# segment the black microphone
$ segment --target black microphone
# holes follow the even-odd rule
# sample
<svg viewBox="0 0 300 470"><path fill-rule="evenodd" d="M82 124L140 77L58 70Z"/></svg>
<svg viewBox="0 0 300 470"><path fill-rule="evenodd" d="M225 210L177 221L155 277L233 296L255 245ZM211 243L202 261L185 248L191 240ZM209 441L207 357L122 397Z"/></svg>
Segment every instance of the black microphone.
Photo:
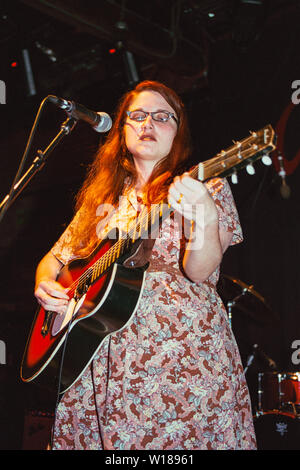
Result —
<svg viewBox="0 0 300 470"><path fill-rule="evenodd" d="M109 131L112 125L112 121L110 117L107 113L103 112L98 112L92 111L88 109L82 105L77 103L73 101L68 101L62 98L57 97L53 95L49 95L48 100L53 103L60 108L66 111L69 116L74 118L78 120L82 120L86 122L92 126L95 131L100 132L105 132Z"/></svg>

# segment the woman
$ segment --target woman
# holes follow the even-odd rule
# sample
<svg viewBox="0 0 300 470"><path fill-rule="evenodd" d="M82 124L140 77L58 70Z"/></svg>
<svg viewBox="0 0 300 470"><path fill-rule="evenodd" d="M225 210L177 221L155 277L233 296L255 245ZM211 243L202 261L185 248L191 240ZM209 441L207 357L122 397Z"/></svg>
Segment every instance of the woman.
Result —
<svg viewBox="0 0 300 470"><path fill-rule="evenodd" d="M255 439L248 392L237 347L228 323L226 312L216 292L216 288L222 256L227 247L243 240L238 217L228 183L216 178L205 184L195 180L181 170L190 152L188 126L183 104L175 92L157 82L145 81L127 93L120 104L113 127L105 144L101 147L77 200L77 214L61 238L39 264L36 275L35 296L45 309L64 313L68 299L66 292L55 280L61 267L72 259L90 253L96 243L114 227L125 228L143 207L161 201L167 196L176 216L164 220L151 252L144 288L136 313L123 329L106 337L91 365L70 389L65 393L58 407L55 426L54 449L163 449L255 449ZM113 211L102 212L103 219L99 221L99 207L114 207ZM184 229L188 220L189 233Z"/></svg>

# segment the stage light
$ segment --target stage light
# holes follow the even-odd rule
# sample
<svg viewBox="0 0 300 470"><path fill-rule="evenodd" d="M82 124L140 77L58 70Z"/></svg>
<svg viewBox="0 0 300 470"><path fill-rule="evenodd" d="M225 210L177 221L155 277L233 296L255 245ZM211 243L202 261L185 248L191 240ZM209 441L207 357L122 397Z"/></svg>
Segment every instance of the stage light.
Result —
<svg viewBox="0 0 300 470"><path fill-rule="evenodd" d="M28 49L23 49L22 51L22 55L24 66L26 80L27 90L27 96L32 96L36 95L36 89L34 77L31 63L30 54Z"/></svg>
<svg viewBox="0 0 300 470"><path fill-rule="evenodd" d="M129 85L133 86L139 82L139 77L135 61L133 54L129 51L125 50L123 54L123 58L128 81Z"/></svg>

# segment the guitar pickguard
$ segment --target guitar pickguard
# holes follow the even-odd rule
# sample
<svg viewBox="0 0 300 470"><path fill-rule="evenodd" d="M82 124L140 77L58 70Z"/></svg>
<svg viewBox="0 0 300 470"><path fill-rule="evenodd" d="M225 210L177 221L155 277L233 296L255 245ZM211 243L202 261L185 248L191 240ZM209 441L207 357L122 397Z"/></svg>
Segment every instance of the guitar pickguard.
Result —
<svg viewBox="0 0 300 470"><path fill-rule="evenodd" d="M65 314L56 314L55 318L53 321L51 328L49 332L53 337L60 333L63 330L68 326L84 302L86 295L85 293L80 299L76 302L74 298L71 299L68 304L67 310Z"/></svg>

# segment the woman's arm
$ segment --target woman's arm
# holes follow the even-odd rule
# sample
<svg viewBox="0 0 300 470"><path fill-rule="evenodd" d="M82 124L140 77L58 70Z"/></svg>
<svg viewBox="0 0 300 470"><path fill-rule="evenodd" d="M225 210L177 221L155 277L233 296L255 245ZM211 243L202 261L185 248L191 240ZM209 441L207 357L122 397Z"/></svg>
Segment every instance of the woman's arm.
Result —
<svg viewBox="0 0 300 470"><path fill-rule="evenodd" d="M222 260L223 254L230 244L232 238L232 234L223 230L224 229L219 230L218 224L214 225L209 225L203 228L194 224L192 238L200 239L203 238L203 241L197 249L197 244L192 241L189 241L183 259L183 268L187 276L194 282L203 282L213 273L220 264Z"/></svg>
<svg viewBox="0 0 300 470"><path fill-rule="evenodd" d="M217 208L211 196L203 183L195 180L186 174L180 177L176 177L169 190L169 202L173 208L177 210L187 220L192 221L192 227L188 237L188 241L183 260L183 268L187 276L194 282L203 282L212 274L221 262L223 254L231 242L232 238L231 233L219 228Z"/></svg>
<svg viewBox="0 0 300 470"><path fill-rule="evenodd" d="M66 293L66 289L59 283L56 280L58 274L63 265L50 251L40 262L36 271L36 278L34 295L40 304L45 310L54 311L58 313L65 313L69 298Z"/></svg>

